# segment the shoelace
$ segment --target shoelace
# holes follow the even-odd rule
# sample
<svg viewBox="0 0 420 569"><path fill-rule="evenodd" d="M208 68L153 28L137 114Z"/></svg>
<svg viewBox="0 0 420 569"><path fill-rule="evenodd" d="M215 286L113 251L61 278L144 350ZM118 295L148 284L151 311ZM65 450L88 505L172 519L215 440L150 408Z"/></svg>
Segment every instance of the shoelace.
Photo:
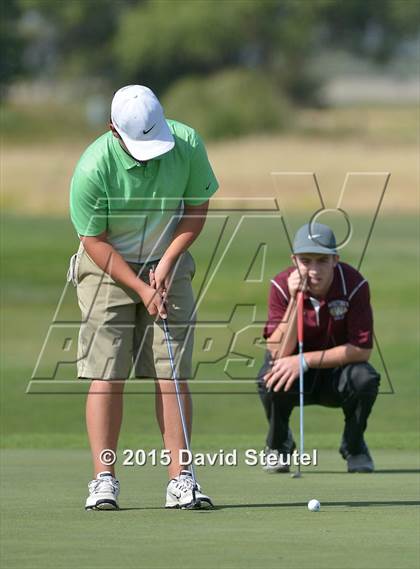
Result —
<svg viewBox="0 0 420 569"><path fill-rule="evenodd" d="M89 491L93 493L99 492L98 491L100 486L102 486L101 490L104 490L103 485L107 485L110 487L105 489L110 490L114 493L118 491L119 489L119 483L117 480L113 479L110 477L103 477L105 478L97 479L93 480L89 485Z"/></svg>
<svg viewBox="0 0 420 569"><path fill-rule="evenodd" d="M194 488L194 484L193 480L191 476L181 476L175 483L175 487L181 491L186 492L190 491Z"/></svg>

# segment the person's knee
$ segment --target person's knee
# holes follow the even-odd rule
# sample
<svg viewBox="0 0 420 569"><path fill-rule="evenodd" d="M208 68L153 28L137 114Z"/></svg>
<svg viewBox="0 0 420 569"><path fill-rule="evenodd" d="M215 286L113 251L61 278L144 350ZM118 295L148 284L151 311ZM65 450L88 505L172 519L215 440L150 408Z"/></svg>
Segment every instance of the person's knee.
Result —
<svg viewBox="0 0 420 569"><path fill-rule="evenodd" d="M376 395L378 391L380 376L372 366L367 362L360 362L362 363L351 364L348 370L349 378L353 391L359 394L367 394Z"/></svg>
<svg viewBox="0 0 420 569"><path fill-rule="evenodd" d="M273 392L272 392L267 389L264 381L259 380L257 385L258 391L258 393L263 402L271 402L273 398Z"/></svg>
<svg viewBox="0 0 420 569"><path fill-rule="evenodd" d="M126 383L124 379L118 380L111 380L95 379L91 379L90 390L91 393L112 394L119 394L124 392L125 383Z"/></svg>
<svg viewBox="0 0 420 569"><path fill-rule="evenodd" d="M178 379L176 386L174 379L167 379L155 378L155 392L158 394L176 394L177 391L182 394L186 395L190 395L190 391L189 387L188 380L184 379Z"/></svg>
<svg viewBox="0 0 420 569"><path fill-rule="evenodd" d="M282 405L283 403L288 404L292 396L293 395L288 392L283 391L285 390L281 390L277 392L267 389L264 384L258 384L258 390L259 394L262 400L265 404L269 404L274 403Z"/></svg>
<svg viewBox="0 0 420 569"><path fill-rule="evenodd" d="M257 378L257 385L260 396L264 396L268 393L269 393L266 387L264 377L268 372L271 368L271 366L269 362L268 356L266 354L264 362L258 373Z"/></svg>

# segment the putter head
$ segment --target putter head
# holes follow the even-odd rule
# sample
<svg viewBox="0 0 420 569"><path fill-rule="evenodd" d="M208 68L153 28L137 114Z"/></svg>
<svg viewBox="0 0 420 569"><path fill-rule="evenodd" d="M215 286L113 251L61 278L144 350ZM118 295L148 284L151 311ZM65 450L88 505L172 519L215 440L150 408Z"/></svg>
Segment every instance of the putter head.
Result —
<svg viewBox="0 0 420 569"><path fill-rule="evenodd" d="M192 491L193 498L191 502L187 505L186 504L185 509L199 509L201 505L199 500L197 500L196 493L196 486Z"/></svg>
<svg viewBox="0 0 420 569"><path fill-rule="evenodd" d="M302 476L302 475L299 469L298 471L294 472L296 473L293 473L291 477L294 478L301 478Z"/></svg>
<svg viewBox="0 0 420 569"><path fill-rule="evenodd" d="M193 499L188 505L184 506L183 510L184 509L193 510L213 509L214 507L213 503L212 502L208 497L197 499L196 494L196 488L194 488L193 491Z"/></svg>

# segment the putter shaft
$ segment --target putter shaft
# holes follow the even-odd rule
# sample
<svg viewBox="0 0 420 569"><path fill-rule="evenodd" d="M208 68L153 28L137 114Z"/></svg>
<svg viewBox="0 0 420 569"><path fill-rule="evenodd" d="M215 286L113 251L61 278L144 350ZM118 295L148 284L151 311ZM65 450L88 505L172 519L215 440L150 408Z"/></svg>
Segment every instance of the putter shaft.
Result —
<svg viewBox="0 0 420 569"><path fill-rule="evenodd" d="M189 442L189 435L185 419L185 415L181 395L179 389L179 382L177 376L171 342L170 337L169 328L166 317L162 319L166 344L167 344L170 362L177 400L182 426L185 443L185 447L191 457L192 455ZM189 467L193 480L195 489L197 485L196 480L193 462L190 463Z"/></svg>

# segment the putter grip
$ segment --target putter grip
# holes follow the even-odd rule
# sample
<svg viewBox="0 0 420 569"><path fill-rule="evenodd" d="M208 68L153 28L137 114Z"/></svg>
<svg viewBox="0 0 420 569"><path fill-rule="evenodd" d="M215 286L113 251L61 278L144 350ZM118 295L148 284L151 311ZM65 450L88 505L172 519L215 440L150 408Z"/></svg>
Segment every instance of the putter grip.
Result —
<svg viewBox="0 0 420 569"><path fill-rule="evenodd" d="M297 295L297 328L298 342L303 344L303 292L299 291Z"/></svg>

